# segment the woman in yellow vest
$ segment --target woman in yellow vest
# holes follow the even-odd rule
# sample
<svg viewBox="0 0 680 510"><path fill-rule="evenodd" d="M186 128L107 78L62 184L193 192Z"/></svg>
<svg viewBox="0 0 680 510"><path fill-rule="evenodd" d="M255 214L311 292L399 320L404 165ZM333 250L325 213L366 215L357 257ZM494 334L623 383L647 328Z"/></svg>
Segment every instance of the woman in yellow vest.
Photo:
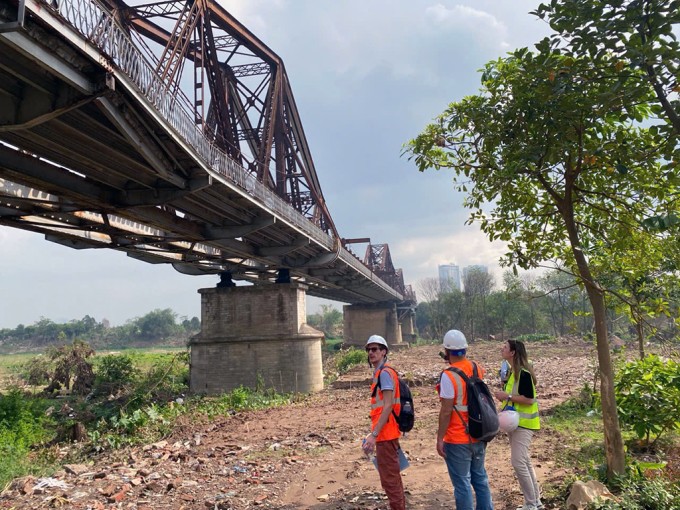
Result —
<svg viewBox="0 0 680 510"><path fill-rule="evenodd" d="M495 397L503 403L503 409L512 406L519 415L519 426L513 431L508 433L511 446L511 462L519 482L524 498L524 504L520 510L544 510L540 498L540 490L530 456L529 451L531 440L535 431L540 429L538 405L536 390L536 377L528 357L524 343L520 341L508 340L503 345L501 351L502 358L508 361L511 367L511 373L505 384L504 390L495 392Z"/></svg>

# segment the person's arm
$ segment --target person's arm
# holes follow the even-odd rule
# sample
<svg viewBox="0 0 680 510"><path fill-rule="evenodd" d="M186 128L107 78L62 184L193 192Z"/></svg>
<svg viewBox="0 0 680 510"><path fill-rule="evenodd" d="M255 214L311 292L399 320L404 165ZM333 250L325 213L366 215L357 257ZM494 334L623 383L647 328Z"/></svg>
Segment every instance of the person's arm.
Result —
<svg viewBox="0 0 680 510"><path fill-rule="evenodd" d="M508 401L511 403L517 403L525 405L531 405L534 401L534 396L528 397L527 393L533 394L533 387L530 380L531 376L528 372L522 371L520 374L520 381L518 385L518 392L521 394L515 395L511 395L504 391L499 391L495 392L496 398L501 401ZM526 389L528 384L529 390Z"/></svg>
<svg viewBox="0 0 680 510"><path fill-rule="evenodd" d="M364 448L368 453L374 449L377 438L378 435L391 416L394 403L394 394L393 390L382 390L383 398L383 403L384 403L381 414L375 427L370 434L365 437Z"/></svg>
<svg viewBox="0 0 680 510"><path fill-rule="evenodd" d="M446 457L444 450L444 437L449 426L453 409L453 399L441 398L440 400L441 404L438 423L437 440L437 446L436 446L438 454L442 457Z"/></svg>

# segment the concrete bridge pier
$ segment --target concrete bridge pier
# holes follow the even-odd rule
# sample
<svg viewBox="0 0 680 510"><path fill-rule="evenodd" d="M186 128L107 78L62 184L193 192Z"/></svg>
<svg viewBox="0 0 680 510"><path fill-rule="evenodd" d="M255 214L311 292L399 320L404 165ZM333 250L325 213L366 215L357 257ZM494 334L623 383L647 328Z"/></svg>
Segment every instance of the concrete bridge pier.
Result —
<svg viewBox="0 0 680 510"><path fill-rule="evenodd" d="M383 336L391 348L405 345L402 340L401 327L398 318L396 303L380 303L378 304L364 304L344 305L343 310L343 335L345 344L363 347L369 336L375 334Z"/></svg>
<svg viewBox="0 0 680 510"><path fill-rule="evenodd" d="M282 283L266 286L234 286L224 285L213 288L198 289L201 296L201 332L191 340L190 391L197 393L215 394L229 391L241 385L254 388L260 384L278 391L307 393L323 389L322 355L321 347L324 334L306 324L306 286L296 283Z"/></svg>
<svg viewBox="0 0 680 510"><path fill-rule="evenodd" d="M402 315L399 321L401 327L402 337L403 341L410 344L415 342L417 336L415 332L414 318L415 312L411 309L403 311Z"/></svg>

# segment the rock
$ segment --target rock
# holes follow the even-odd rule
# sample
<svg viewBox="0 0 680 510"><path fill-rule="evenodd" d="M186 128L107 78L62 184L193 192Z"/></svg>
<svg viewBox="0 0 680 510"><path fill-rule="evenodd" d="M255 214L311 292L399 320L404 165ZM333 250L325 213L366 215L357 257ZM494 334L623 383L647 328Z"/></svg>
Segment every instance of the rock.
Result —
<svg viewBox="0 0 680 510"><path fill-rule="evenodd" d="M322 502L326 502L328 501L330 496L327 494L322 494L324 495L317 496L317 500L321 501Z"/></svg>
<svg viewBox="0 0 680 510"><path fill-rule="evenodd" d="M75 476L80 476L80 475L88 472L90 467L83 464L67 464L63 466L66 472Z"/></svg>
<svg viewBox="0 0 680 510"><path fill-rule="evenodd" d="M605 500L615 500L613 494L601 483L594 480L587 481L589 482L576 481L572 486L571 492L567 500L567 510L585 510L588 505L599 498Z"/></svg>

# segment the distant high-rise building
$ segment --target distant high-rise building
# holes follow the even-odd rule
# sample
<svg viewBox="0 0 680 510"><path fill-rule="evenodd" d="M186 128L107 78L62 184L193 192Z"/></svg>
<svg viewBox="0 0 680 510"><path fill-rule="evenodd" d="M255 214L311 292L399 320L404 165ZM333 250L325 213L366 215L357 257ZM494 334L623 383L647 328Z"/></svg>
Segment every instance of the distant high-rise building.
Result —
<svg viewBox="0 0 680 510"><path fill-rule="evenodd" d="M452 264L439 265L438 267L440 288L444 291L449 291L455 289L461 291L461 279L459 266Z"/></svg>

